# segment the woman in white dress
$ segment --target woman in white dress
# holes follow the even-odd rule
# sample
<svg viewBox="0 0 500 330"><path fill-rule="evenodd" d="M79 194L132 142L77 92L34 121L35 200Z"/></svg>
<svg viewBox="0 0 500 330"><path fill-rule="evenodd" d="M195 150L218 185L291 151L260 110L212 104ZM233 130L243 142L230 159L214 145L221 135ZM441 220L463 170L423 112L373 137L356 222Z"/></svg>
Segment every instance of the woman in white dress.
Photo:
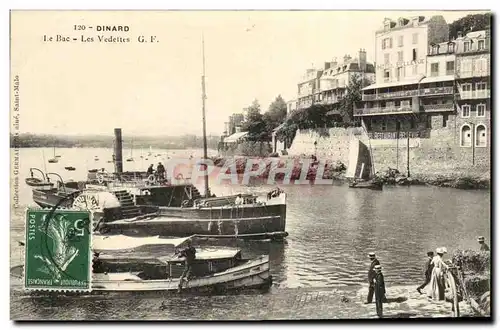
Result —
<svg viewBox="0 0 500 330"><path fill-rule="evenodd" d="M436 301L445 299L445 284L444 273L448 268L443 259L443 255L448 251L443 247L436 249L437 255L432 259L431 263L433 267L430 284L428 288L428 297Z"/></svg>

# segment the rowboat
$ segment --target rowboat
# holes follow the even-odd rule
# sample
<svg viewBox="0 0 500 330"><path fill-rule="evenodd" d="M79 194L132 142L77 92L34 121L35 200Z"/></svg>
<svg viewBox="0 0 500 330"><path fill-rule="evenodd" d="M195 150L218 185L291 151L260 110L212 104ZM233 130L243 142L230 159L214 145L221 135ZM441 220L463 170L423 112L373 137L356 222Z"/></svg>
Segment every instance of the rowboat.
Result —
<svg viewBox="0 0 500 330"><path fill-rule="evenodd" d="M192 237L170 239L157 237L134 238L121 235L107 236L97 235L92 239L93 250L98 253L99 266L94 268L92 283L92 291L177 291L184 266L184 259L176 256L176 250L186 245L187 240ZM241 251L236 248L206 247L198 247L192 267L193 278L182 286L182 291L207 292L221 292L237 290L257 289L268 290L272 282L269 270L269 256L265 255L249 260L241 258Z"/></svg>

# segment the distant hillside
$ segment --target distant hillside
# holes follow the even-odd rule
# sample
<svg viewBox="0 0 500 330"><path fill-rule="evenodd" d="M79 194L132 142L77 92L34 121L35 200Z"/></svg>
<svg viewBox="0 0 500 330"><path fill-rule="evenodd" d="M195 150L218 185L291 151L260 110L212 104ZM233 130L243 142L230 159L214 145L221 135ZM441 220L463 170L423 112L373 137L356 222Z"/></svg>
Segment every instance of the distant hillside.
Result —
<svg viewBox="0 0 500 330"><path fill-rule="evenodd" d="M10 136L10 146L19 148L38 147L77 147L100 148L113 148L114 136L98 136L94 135L82 136L63 136L23 133L16 140L12 134ZM145 137L131 137L123 138L123 148L130 148L133 140L133 148L149 148L150 146L154 148L175 149L203 148L203 141L202 137L191 135L185 135L183 136ZM209 136L207 139L208 148L216 149L221 137L215 136Z"/></svg>

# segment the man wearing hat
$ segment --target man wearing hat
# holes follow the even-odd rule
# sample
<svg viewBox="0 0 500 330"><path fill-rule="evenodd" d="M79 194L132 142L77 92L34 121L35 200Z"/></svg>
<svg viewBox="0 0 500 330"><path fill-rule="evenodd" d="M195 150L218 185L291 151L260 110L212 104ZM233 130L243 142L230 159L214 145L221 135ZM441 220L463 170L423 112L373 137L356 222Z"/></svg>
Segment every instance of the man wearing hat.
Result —
<svg viewBox="0 0 500 330"><path fill-rule="evenodd" d="M375 288L374 285L374 279L376 274L374 268L375 266L380 265L380 263L376 257L375 253L372 252L368 254L369 257L371 262L370 267L368 272L368 276L369 288L368 295L366 303L372 303Z"/></svg>
<svg viewBox="0 0 500 330"><path fill-rule="evenodd" d="M420 294L424 294L423 293L421 290L425 288L429 283L431 279L432 269L433 267L432 260L434 256L434 252L432 251L428 251L430 252L427 252L428 259L425 264L425 282L417 288L417 290Z"/></svg>
<svg viewBox="0 0 500 330"><path fill-rule="evenodd" d="M385 284L384 277L382 273L382 268L380 265L376 265L375 267L374 265L375 276L373 281L374 283L376 308L377 314L381 319L383 316L383 303L387 301L386 297Z"/></svg>
<svg viewBox="0 0 500 330"><path fill-rule="evenodd" d="M480 246L480 251L490 251L490 250L489 246L485 243L485 238L483 236L479 236L481 237L478 237L478 241L481 247Z"/></svg>

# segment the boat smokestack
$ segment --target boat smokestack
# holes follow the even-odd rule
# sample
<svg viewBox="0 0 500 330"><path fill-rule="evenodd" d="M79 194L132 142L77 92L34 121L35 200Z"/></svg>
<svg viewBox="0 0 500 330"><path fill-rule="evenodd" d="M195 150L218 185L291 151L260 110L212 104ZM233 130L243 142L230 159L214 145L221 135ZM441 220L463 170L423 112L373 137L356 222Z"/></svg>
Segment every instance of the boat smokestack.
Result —
<svg viewBox="0 0 500 330"><path fill-rule="evenodd" d="M115 172L119 174L124 172L123 171L123 166L122 145L122 133L121 128L116 128L114 129L115 139L115 148L114 153L115 157L114 161L115 167Z"/></svg>

